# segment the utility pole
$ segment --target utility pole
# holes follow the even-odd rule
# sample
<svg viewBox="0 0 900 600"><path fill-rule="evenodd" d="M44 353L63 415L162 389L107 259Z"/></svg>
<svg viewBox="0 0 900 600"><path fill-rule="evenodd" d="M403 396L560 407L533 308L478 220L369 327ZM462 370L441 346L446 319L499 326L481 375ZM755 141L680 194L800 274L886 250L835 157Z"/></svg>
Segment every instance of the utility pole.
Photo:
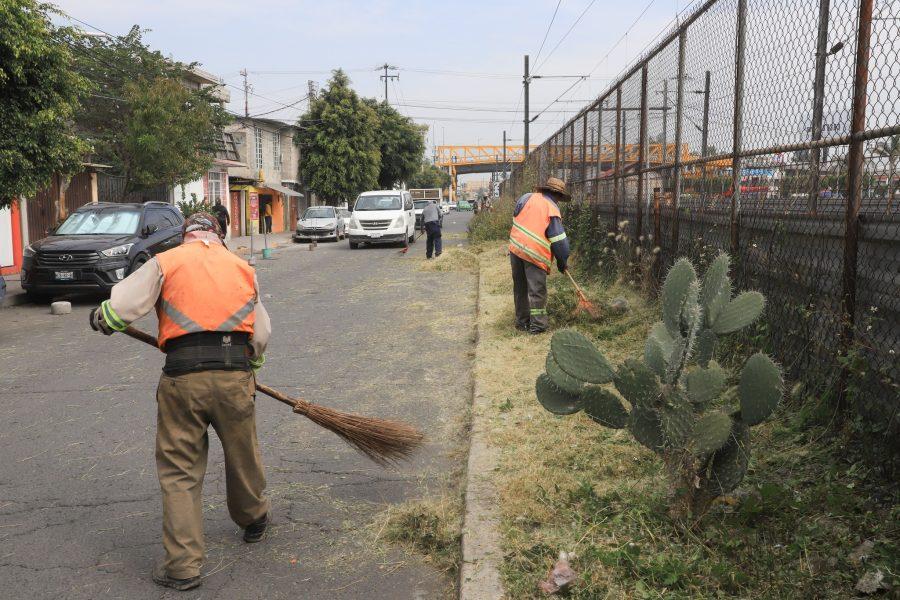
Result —
<svg viewBox="0 0 900 600"><path fill-rule="evenodd" d="M529 152L529 127L530 123L529 110L529 85L530 81L529 70L529 55L524 55L524 74L523 78L524 92L524 117L523 121L524 125L524 135L523 139L524 147L524 157L527 159Z"/></svg>
<svg viewBox="0 0 900 600"><path fill-rule="evenodd" d="M507 139L506 132L504 129L503 134L503 148L502 152L503 176L504 182L507 177Z"/></svg>
<svg viewBox="0 0 900 600"><path fill-rule="evenodd" d="M246 69L242 69L239 74L243 76L243 85L245 105L245 117L249 117L249 110L248 97L249 93L248 82L247 78L248 74Z"/></svg>
<svg viewBox="0 0 900 600"><path fill-rule="evenodd" d="M706 158L708 151L709 121L710 95L711 74L708 69L705 73L705 80L703 93L704 95L703 111L702 134L701 156Z"/></svg>
<svg viewBox="0 0 900 600"><path fill-rule="evenodd" d="M384 80L385 92L385 104L388 104L388 84L389 80L394 79L399 79L399 74L391 75L388 74L388 70L395 70L399 69L395 66L387 65L389 64L385 63L375 70L384 70L384 75L379 76L379 78Z"/></svg>

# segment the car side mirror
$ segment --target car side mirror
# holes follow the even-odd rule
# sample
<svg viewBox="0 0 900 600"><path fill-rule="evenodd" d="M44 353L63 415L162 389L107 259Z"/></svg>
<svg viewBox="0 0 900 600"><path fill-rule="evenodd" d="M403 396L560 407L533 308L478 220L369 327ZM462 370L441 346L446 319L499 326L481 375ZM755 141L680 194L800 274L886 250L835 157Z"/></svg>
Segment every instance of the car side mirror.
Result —
<svg viewBox="0 0 900 600"><path fill-rule="evenodd" d="M158 230L158 224L149 224L143 228L141 233L143 237L147 237L154 233Z"/></svg>

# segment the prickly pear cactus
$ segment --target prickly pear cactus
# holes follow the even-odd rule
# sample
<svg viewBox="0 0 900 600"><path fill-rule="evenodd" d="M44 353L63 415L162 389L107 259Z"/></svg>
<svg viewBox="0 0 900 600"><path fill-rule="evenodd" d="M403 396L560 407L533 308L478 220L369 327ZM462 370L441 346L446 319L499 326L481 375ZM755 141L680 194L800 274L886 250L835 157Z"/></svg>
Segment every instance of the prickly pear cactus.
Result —
<svg viewBox="0 0 900 600"><path fill-rule="evenodd" d="M718 338L752 324L762 313L766 299L758 292L744 292L734 296L729 274L730 259L724 252L710 265L701 282L689 260L679 259L666 275L661 294L662 319L652 327L645 344L642 359L628 359L616 369L587 337L573 330L558 331L552 338L544 373L539 376L535 387L538 400L548 411L561 416L583 411L595 422L614 429L627 429L639 443L661 456L678 482L684 482L677 503L703 512L713 498L736 489L747 471L750 446L750 427L765 421L775 410L784 390L780 368L762 352L750 357L739 373L732 373L714 360Z"/></svg>

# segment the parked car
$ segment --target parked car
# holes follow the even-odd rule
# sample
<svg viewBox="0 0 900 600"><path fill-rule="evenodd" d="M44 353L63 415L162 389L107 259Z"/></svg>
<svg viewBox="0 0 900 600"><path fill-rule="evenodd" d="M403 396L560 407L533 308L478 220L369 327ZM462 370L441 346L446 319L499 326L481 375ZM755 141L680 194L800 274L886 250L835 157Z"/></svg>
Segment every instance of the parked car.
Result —
<svg viewBox="0 0 900 600"><path fill-rule="evenodd" d="M448 202L441 202L440 204L440 208L443 215L446 215L450 213L451 207L450 203Z"/></svg>
<svg viewBox="0 0 900 600"><path fill-rule="evenodd" d="M357 199L354 205L349 232L349 245L351 249L357 249L361 243L374 244L399 242L407 244L415 241L416 224L413 201L408 191L402 190L365 191Z"/></svg>
<svg viewBox="0 0 900 600"><path fill-rule="evenodd" d="M316 239L330 238L337 242L346 236L345 220L340 216L339 209L333 206L314 206L308 208L297 222L295 232L292 238L294 242Z"/></svg>
<svg viewBox="0 0 900 600"><path fill-rule="evenodd" d="M179 245L182 240L181 226L184 220L179 210L165 202L149 202L142 204L118 204L102 203L85 205L72 212L66 220L47 237L31 244L23 251L22 286L32 300L40 300L50 296L66 293L92 291L108 292L112 287L155 255Z"/></svg>
<svg viewBox="0 0 900 600"><path fill-rule="evenodd" d="M467 211L472 211L473 207L471 203L466 200L459 200L455 209L460 212Z"/></svg>
<svg viewBox="0 0 900 600"><path fill-rule="evenodd" d="M348 230L349 232L350 220L352 217L352 213L346 208L340 207L342 208L338 208L338 212L339 216L343 222L344 230L344 236L346 237Z"/></svg>
<svg viewBox="0 0 900 600"><path fill-rule="evenodd" d="M420 230L424 229L423 218L423 214L424 208L432 201L428 200L414 200L414 209L416 229Z"/></svg>

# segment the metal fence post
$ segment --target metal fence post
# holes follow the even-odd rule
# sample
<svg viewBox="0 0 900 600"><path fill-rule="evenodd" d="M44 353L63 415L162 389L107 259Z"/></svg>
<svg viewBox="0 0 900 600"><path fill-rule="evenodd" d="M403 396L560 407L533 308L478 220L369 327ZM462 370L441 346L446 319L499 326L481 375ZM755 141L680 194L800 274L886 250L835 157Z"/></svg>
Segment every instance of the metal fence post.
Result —
<svg viewBox="0 0 900 600"><path fill-rule="evenodd" d="M816 66L814 82L813 112L811 134L811 138L813 142L821 140L822 129L825 79L830 6L830 0L820 0L818 23L818 33L816 51ZM821 148L813 148L810 152L810 184L808 208L814 215L817 211L820 176Z"/></svg>
<svg viewBox="0 0 900 600"><path fill-rule="evenodd" d="M645 191L645 175L643 171L647 161L647 145L646 141L647 131L648 97L648 68L646 62L642 65L641 74L641 96L640 111L639 134L639 156L638 160L637 201L636 234L639 239L643 234L643 219L645 199L644 197Z"/></svg>
<svg viewBox="0 0 900 600"><path fill-rule="evenodd" d="M873 7L873 0L860 0L859 8L856 57L854 75L854 89L851 128L851 138L848 157L848 195L846 209L846 227L843 262L841 314L842 318L841 335L841 349L844 354L848 353L853 343L856 306L856 294L859 227L859 211L862 195L864 168L864 141L860 135L865 131L868 75ZM839 380L838 411L847 410L846 399L846 389L850 374L846 366L842 368Z"/></svg>
<svg viewBox="0 0 900 600"><path fill-rule="evenodd" d="M679 34L678 67L676 98L675 133L674 139L675 151L673 171L672 214L671 252L674 258L678 253L680 218L681 184L682 171L681 166L681 152L682 134L685 69L685 61L687 34L686 26ZM662 249L662 239L657 239L654 244Z"/></svg>
<svg viewBox="0 0 900 600"><path fill-rule="evenodd" d="M584 194L584 189L586 188L587 146L587 123L588 121L587 116L589 111L585 111L582 120L582 147L580 161L581 159L581 170L582 192L582 197Z"/></svg>
<svg viewBox="0 0 900 600"><path fill-rule="evenodd" d="M601 186L600 176L602 172L603 148L603 137L602 133L603 123L603 105L605 99L600 99L597 104L598 117L597 130L597 137L595 175L595 198L599 204L601 192L600 190Z"/></svg>
<svg viewBox="0 0 900 600"><path fill-rule="evenodd" d="M621 84L616 88L616 123L615 130L616 134L615 149L615 158L613 182L614 224L614 228L618 229L619 217L619 205L620 187L621 165L622 139L622 95Z"/></svg>
<svg viewBox="0 0 900 600"><path fill-rule="evenodd" d="M739 253L739 230L741 191L741 160L739 153L741 149L742 133L745 52L746 30L746 0L738 0L735 67L734 108L733 119L732 191L730 221L730 249L732 256L737 257Z"/></svg>

